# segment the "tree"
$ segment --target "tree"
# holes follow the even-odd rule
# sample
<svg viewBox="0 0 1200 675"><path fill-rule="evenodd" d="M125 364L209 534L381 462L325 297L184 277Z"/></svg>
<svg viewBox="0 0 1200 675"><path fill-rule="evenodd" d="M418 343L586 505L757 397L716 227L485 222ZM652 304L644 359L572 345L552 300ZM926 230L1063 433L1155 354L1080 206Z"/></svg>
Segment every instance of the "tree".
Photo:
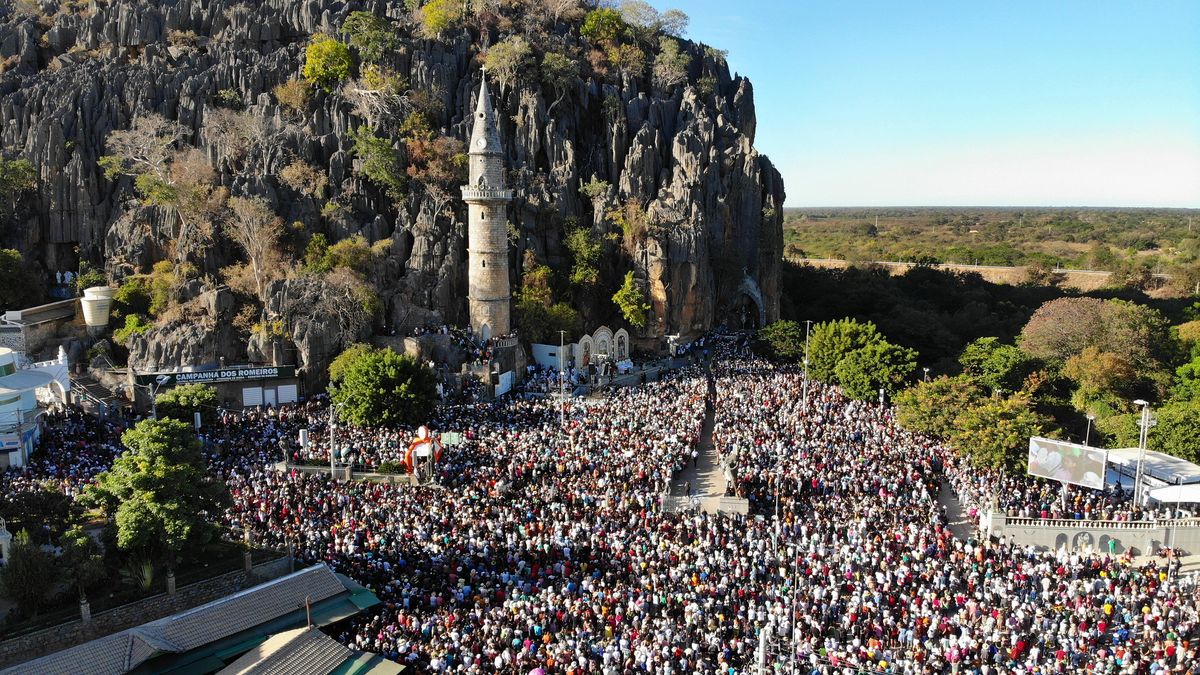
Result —
<svg viewBox="0 0 1200 675"><path fill-rule="evenodd" d="M0 200L4 205L4 215L11 218L17 214L21 198L36 188L36 175L33 165L26 159L11 159L0 158Z"/></svg>
<svg viewBox="0 0 1200 675"><path fill-rule="evenodd" d="M599 265L602 249L601 244L594 239L590 228L580 227L573 230L567 235L565 243L567 248L572 253L573 263L570 276L571 284L585 289L594 286L599 280Z"/></svg>
<svg viewBox="0 0 1200 675"><path fill-rule="evenodd" d="M521 70L528 66L532 60L532 48L526 39L520 36L514 35L494 45L487 51L484 62L487 71L499 82L501 94L514 83Z"/></svg>
<svg viewBox="0 0 1200 675"><path fill-rule="evenodd" d="M284 83L277 85L273 90L276 100L282 105L296 113L302 114L306 111L312 96L312 89L310 85L298 79L291 79Z"/></svg>
<svg viewBox="0 0 1200 675"><path fill-rule="evenodd" d="M690 64L692 60L691 53L681 49L678 40L663 36L659 41L660 49L654 61L653 73L655 82L660 86L668 89L686 81Z"/></svg>
<svg viewBox="0 0 1200 675"><path fill-rule="evenodd" d="M1116 354L1126 359L1142 374L1158 368L1175 349L1168 323L1160 312L1146 306L1115 299L1104 301L1092 298L1060 298L1043 304L1032 316L1022 331L1019 346L1027 353L1048 361L1062 363L1093 345L1102 351Z"/></svg>
<svg viewBox="0 0 1200 675"><path fill-rule="evenodd" d="M21 612L26 615L35 614L39 610L55 581L57 569L51 556L41 550L40 546L34 543L28 531L22 528L14 537L11 543L10 552L4 567L0 569L0 579L7 595L16 601Z"/></svg>
<svg viewBox="0 0 1200 675"><path fill-rule="evenodd" d="M400 39L391 23L369 12L355 11L350 14L342 27L342 31L347 34L351 45L357 49L362 60L368 63L379 62L388 52L395 51L400 45Z"/></svg>
<svg viewBox="0 0 1200 675"><path fill-rule="evenodd" d="M984 400L983 391L970 377L960 375L955 377L941 376L926 382L920 382L896 395L895 400L897 421L907 429L946 438L954 432L956 420L961 414L978 405Z"/></svg>
<svg viewBox="0 0 1200 675"><path fill-rule="evenodd" d="M438 39L443 34L460 23L463 17L463 3L459 0L431 0L419 9L420 32L424 38L431 39Z"/></svg>
<svg viewBox="0 0 1200 675"><path fill-rule="evenodd" d="M207 424L215 419L215 409L217 405L217 390L210 385L199 383L192 383L179 385L158 394L155 401L157 412L160 419L167 418L181 421L189 425L194 424L194 416L198 411Z"/></svg>
<svg viewBox="0 0 1200 675"><path fill-rule="evenodd" d="M813 326L810 337L809 360L810 373L815 379L826 382L835 382L835 369L842 359L851 353L866 346L884 340L872 322L861 323L853 319L847 318L841 320L819 323Z"/></svg>
<svg viewBox="0 0 1200 675"><path fill-rule="evenodd" d="M560 330L566 331L565 339L570 340L577 333L580 323L580 315L575 309L566 303L546 304L533 299L521 298L515 303L516 325L522 337L531 343L547 343L558 340Z"/></svg>
<svg viewBox="0 0 1200 675"><path fill-rule="evenodd" d="M362 350L341 366L341 379L330 390L335 404L342 406L342 416L352 424L365 427L376 426L393 427L401 425L413 426L426 422L432 413L436 399L436 375L410 355L401 355L387 348Z"/></svg>
<svg viewBox="0 0 1200 675"><path fill-rule="evenodd" d="M101 506L116 526L118 549L133 552L173 567L179 555L211 541L217 531L212 523L231 500L224 486L208 473L200 443L187 423L174 419L144 420L124 433L121 440L127 450L113 462L111 469L98 475L95 483L87 488L84 498L87 503Z"/></svg>
<svg viewBox="0 0 1200 675"><path fill-rule="evenodd" d="M112 131L104 143L111 154L101 157L99 164L110 181L120 175L141 176L147 174L163 183L168 183L169 166L176 148L188 134L188 129L155 113L138 116L129 129Z"/></svg>
<svg viewBox="0 0 1200 675"><path fill-rule="evenodd" d="M895 394L911 376L916 367L917 354L914 350L889 343L881 340L867 345L846 355L835 367L835 375L847 396L859 400L871 400L877 396L881 388L889 397Z"/></svg>
<svg viewBox="0 0 1200 675"><path fill-rule="evenodd" d="M756 337L755 350L771 358L782 361L799 361L803 359L805 348L805 330L798 322L787 320L781 320L773 323L759 330Z"/></svg>
<svg viewBox="0 0 1200 675"><path fill-rule="evenodd" d="M984 337L976 340L967 345L959 357L959 361L964 373L991 392L1000 389L1011 392L1020 388L1026 377L1035 370L1039 364L1015 345L1003 344L998 337Z"/></svg>
<svg viewBox="0 0 1200 675"><path fill-rule="evenodd" d="M39 304L42 297L41 284L40 280L26 264L20 252L14 249L0 249L0 305L2 309L16 309Z"/></svg>
<svg viewBox="0 0 1200 675"><path fill-rule="evenodd" d="M303 77L311 84L331 93L335 85L349 77L353 64L351 55L348 47L329 35L315 34L305 51L305 62L302 72Z"/></svg>
<svg viewBox="0 0 1200 675"><path fill-rule="evenodd" d="M187 269L184 265L190 257L203 251L211 241L213 224L223 211L227 193L224 188L215 186L215 174L204 153L196 148L176 149L188 132L186 128L157 114L151 114L137 118L130 129L113 131L105 141L110 154L100 158L99 164L110 181L122 175L132 176L137 191L148 203L173 210L178 225L172 245L176 262L180 270ZM181 273L177 278L182 282L185 276Z"/></svg>
<svg viewBox="0 0 1200 675"><path fill-rule="evenodd" d="M98 544L84 530L81 526L75 525L62 536L60 541L62 552L59 560L64 574L65 580L77 589L81 600L86 599L86 590L105 577L105 571L103 555Z"/></svg>
<svg viewBox="0 0 1200 675"><path fill-rule="evenodd" d="M290 188L305 196L319 198L323 196L328 185L328 177L322 170L307 162L297 159L281 169L278 175L281 181Z"/></svg>
<svg viewBox="0 0 1200 675"><path fill-rule="evenodd" d="M588 12L581 27L580 34L589 41L596 44L616 44L623 35L628 31L628 27L620 12L611 8L601 7Z"/></svg>
<svg viewBox="0 0 1200 675"><path fill-rule="evenodd" d="M278 242L283 230L283 221L275 213L265 199L258 197L237 197L229 200L232 217L225 222L225 232L246 254L255 282L258 299L265 300L266 282L282 273L280 262L282 257L278 248Z"/></svg>
<svg viewBox="0 0 1200 675"><path fill-rule="evenodd" d="M388 196L396 202L403 200L406 187L406 175L391 141L377 136L363 124L349 134L353 144L353 152L361 162L359 170L368 179L383 188Z"/></svg>
<svg viewBox="0 0 1200 675"><path fill-rule="evenodd" d="M1129 409L1134 387L1139 379L1131 363L1120 355L1101 351L1098 347L1088 346L1080 354L1069 358L1062 368L1062 374L1078 385L1072 397L1073 405L1082 412L1124 411Z"/></svg>
<svg viewBox="0 0 1200 675"><path fill-rule="evenodd" d="M566 55L555 52L547 52L542 58L542 73L543 81L555 92L556 97L547 110L547 115L559 104L576 85L579 79L580 68L578 62Z"/></svg>
<svg viewBox="0 0 1200 675"><path fill-rule="evenodd" d="M353 343L332 360L328 368L330 382L335 383L340 383L343 379L348 367L361 359L375 348L368 344L364 343Z"/></svg>
<svg viewBox="0 0 1200 675"><path fill-rule="evenodd" d="M955 421L955 429L950 438L955 448L978 465L990 468L1020 471L1025 461L1029 438L1042 434L1043 422L1034 411L1029 397L1021 392L1005 398L987 399L980 405L967 409Z"/></svg>
<svg viewBox="0 0 1200 675"><path fill-rule="evenodd" d="M1173 401L1154 410L1155 425L1150 428L1147 440L1147 449L1161 452L1193 462L1200 462L1200 401ZM1113 436L1118 447L1137 447L1140 433L1139 423L1140 411L1111 417L1105 429Z"/></svg>
<svg viewBox="0 0 1200 675"><path fill-rule="evenodd" d="M612 297L613 302L617 305L626 321L636 328L642 329L646 327L648 311L651 309L640 286L635 281L633 271L627 271L621 286Z"/></svg>

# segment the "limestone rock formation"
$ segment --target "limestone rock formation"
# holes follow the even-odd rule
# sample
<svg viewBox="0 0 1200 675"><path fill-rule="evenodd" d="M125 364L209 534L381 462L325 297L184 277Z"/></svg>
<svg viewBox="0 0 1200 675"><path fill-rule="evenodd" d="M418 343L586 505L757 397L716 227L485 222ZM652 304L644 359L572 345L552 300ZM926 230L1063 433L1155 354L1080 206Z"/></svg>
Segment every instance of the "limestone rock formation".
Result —
<svg viewBox="0 0 1200 675"><path fill-rule="evenodd" d="M115 281L171 255L177 224L172 212L141 201L128 177L108 180L98 165L109 134L152 112L179 122L186 130L185 144L201 149L230 196L262 196L292 229L293 255L303 255L304 240L319 232L332 243L355 234L387 246L370 279L382 302L374 326L391 332L432 321L466 322L466 207L456 194L448 198L413 181L399 201L365 177L350 132L364 124L393 143L401 162L411 159L394 121L369 120L347 91L314 89L308 107L294 112L271 94L276 86L300 77L307 43L315 32L336 35L351 12L367 10L392 22L401 44L382 59L408 86L408 102L420 101L435 132L466 141L479 84L481 51L530 23L502 12L476 15L432 40L420 37L409 2L396 0L93 0L65 4L41 2L42 17L8 11L0 17L0 145L6 155L30 159L40 179L31 218L8 245L17 245L49 270L74 268L78 255L102 264ZM651 65L634 75L587 65L596 48L579 36L578 20L541 23L561 49L579 54L580 78L560 96L539 75L536 59L503 88L493 88L514 199L510 214L514 289L526 251L558 271L571 267L564 241L569 229L582 225L606 245L599 287L572 299L589 324L620 322L609 297L629 269L648 292L653 308L643 338L701 331L730 318L731 308L750 301L762 320L777 319L784 191L780 174L754 147L756 118L751 82L730 72L719 52L685 40L680 46L690 58L683 81L666 86L653 78ZM229 360L274 358L263 339L209 316L160 326L131 346L131 360L143 369ZM303 281L281 280L271 285L262 310L291 314L280 338L290 359L315 372L358 331L319 311L307 318L285 308ZM219 235L195 264L213 286L241 252ZM633 201L652 225L642 240L622 246L619 227L606 214ZM300 159L327 176L328 189L307 195L279 178L282 169ZM594 178L610 185L593 199L581 195L580 187ZM253 130L231 134L225 114L232 111Z"/></svg>

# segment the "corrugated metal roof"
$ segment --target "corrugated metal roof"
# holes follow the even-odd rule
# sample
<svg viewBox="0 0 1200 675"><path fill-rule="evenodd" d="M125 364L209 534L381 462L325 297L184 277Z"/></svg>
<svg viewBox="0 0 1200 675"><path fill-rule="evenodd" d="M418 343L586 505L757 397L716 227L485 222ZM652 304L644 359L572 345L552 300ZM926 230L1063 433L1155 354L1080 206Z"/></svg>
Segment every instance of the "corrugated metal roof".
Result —
<svg viewBox="0 0 1200 675"><path fill-rule="evenodd" d="M82 675L115 675L127 672L157 655L167 653L183 653L271 621L303 607L306 596L315 603L346 592L345 586L326 565L317 565L177 614L0 671L4 674L67 673Z"/></svg>
<svg viewBox="0 0 1200 675"><path fill-rule="evenodd" d="M219 672L218 675L327 675L352 655L352 651L313 627L285 631L272 637Z"/></svg>

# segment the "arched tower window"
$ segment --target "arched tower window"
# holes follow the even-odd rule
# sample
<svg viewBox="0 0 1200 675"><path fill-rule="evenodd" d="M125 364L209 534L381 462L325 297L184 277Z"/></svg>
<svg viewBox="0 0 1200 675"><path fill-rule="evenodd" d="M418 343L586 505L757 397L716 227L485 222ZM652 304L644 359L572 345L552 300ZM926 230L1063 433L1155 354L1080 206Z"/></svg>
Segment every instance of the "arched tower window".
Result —
<svg viewBox="0 0 1200 675"><path fill-rule="evenodd" d="M486 259L485 259L481 261L482 263L482 267L486 268Z"/></svg>

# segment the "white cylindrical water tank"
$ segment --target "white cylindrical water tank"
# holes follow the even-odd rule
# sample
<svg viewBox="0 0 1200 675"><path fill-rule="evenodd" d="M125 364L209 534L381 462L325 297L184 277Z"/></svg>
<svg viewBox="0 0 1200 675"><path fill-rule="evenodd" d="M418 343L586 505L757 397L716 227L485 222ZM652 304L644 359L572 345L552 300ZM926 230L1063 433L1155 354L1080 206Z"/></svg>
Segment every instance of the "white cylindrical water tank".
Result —
<svg viewBox="0 0 1200 675"><path fill-rule="evenodd" d="M99 286L85 289L81 302L86 325L90 327L104 327L108 325L111 311L112 297L116 289L108 286Z"/></svg>

